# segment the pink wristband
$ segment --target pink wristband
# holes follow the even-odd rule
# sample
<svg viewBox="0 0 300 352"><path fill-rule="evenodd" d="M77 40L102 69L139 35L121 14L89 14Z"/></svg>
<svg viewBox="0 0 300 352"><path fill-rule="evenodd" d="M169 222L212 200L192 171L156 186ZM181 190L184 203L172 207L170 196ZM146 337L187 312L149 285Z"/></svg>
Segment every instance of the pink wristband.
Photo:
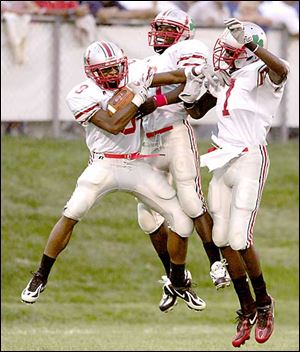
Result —
<svg viewBox="0 0 300 352"><path fill-rule="evenodd" d="M156 101L157 107L160 107L168 104L168 102L166 96L162 94L158 94L160 95L157 95L154 97Z"/></svg>

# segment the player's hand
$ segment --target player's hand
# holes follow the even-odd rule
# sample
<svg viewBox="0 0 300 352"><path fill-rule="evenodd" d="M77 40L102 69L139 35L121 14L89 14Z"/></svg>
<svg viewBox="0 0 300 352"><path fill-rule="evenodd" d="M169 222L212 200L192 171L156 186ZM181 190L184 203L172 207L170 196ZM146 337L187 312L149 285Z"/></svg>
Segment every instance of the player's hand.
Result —
<svg viewBox="0 0 300 352"><path fill-rule="evenodd" d="M179 94L179 97L183 102L188 103L193 103L200 97L201 89L204 79L199 76L196 76L195 78L187 80L187 82L185 86L183 91Z"/></svg>
<svg viewBox="0 0 300 352"><path fill-rule="evenodd" d="M151 113L156 110L157 106L154 96L148 98L147 99L139 108L135 116L138 120L139 119Z"/></svg>
<svg viewBox="0 0 300 352"><path fill-rule="evenodd" d="M219 71L214 71L213 67L212 66L208 64L204 64L204 65L193 67L189 67L185 69L185 74L187 78L187 83L193 77L198 77L203 78L207 81L209 86L211 86L215 89L220 85L222 86L229 85L230 77L228 79L228 76L224 74Z"/></svg>
<svg viewBox="0 0 300 352"><path fill-rule="evenodd" d="M244 27L242 22L235 18L231 18L229 19L224 21L225 26L228 28L232 35L239 44L244 45L253 41L253 40L252 36L248 36L245 34Z"/></svg>
<svg viewBox="0 0 300 352"><path fill-rule="evenodd" d="M225 85L229 86L231 78L229 73L227 71L223 70L219 70L214 72L215 74L213 78L217 85L221 85L223 88Z"/></svg>
<svg viewBox="0 0 300 352"><path fill-rule="evenodd" d="M140 82L135 81L128 84L127 85L133 92L135 95L131 102L137 106L138 107L143 104L146 100L148 96L148 91L146 87Z"/></svg>

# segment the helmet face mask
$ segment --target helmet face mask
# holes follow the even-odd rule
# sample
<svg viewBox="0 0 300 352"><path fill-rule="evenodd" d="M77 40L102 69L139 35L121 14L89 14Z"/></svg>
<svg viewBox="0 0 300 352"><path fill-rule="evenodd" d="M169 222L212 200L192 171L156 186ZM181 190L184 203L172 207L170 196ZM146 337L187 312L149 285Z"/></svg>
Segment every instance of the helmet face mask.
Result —
<svg viewBox="0 0 300 352"><path fill-rule="evenodd" d="M194 38L195 27L191 18L184 12L180 10L176 9L172 9L159 13L151 23L151 29L148 33L148 42L149 46L153 46L156 52L161 53L167 48L176 43L185 40Z"/></svg>
<svg viewBox="0 0 300 352"><path fill-rule="evenodd" d="M118 48L115 44L109 42L99 41L91 44L87 49L84 56L84 67L87 77L91 79L101 88L105 90L115 90L123 87L127 84L128 78L128 59L124 54L122 49Z"/></svg>
<svg viewBox="0 0 300 352"><path fill-rule="evenodd" d="M213 63L215 70L226 70L228 69L232 71L243 67L260 59L257 56L243 45L238 43L231 34L229 30L225 29L221 36L217 40L214 47L213 52ZM267 39L265 34L263 30L257 25L253 23L247 22L243 22L245 34L252 37L254 43L264 48L267 48Z"/></svg>

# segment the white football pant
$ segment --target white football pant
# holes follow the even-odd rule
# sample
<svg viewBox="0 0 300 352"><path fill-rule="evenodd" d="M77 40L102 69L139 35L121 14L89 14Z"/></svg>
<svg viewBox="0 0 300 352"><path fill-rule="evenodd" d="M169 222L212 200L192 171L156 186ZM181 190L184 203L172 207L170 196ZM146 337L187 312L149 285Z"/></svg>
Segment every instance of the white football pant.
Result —
<svg viewBox="0 0 300 352"><path fill-rule="evenodd" d="M208 192L208 206L213 219L213 241L219 247L230 245L233 250L242 250L250 247L253 243L253 230L265 182L267 178L269 166L269 157L265 146L251 148L241 156L232 160L224 166L213 171L213 176L210 182Z"/></svg>
<svg viewBox="0 0 300 352"><path fill-rule="evenodd" d="M195 218L207 211L207 208L201 188L200 170L199 163L199 157L195 138L192 127L188 121L180 121L174 124L171 131L149 138L145 137L145 141L141 152L147 154L159 152L166 155L158 158L148 158L147 162L160 171L171 175L177 192L177 197L184 212L191 218ZM138 221L139 225L144 232L149 234L158 229L165 220L158 214L143 204L139 203L137 207L138 215Z"/></svg>
<svg viewBox="0 0 300 352"><path fill-rule="evenodd" d="M96 202L104 195L110 192L119 190L131 193L144 203L162 215L167 221L172 231L183 237L189 237L193 230L193 222L182 210L177 199L175 190L169 185L166 178L160 173L152 169L150 165L143 160L139 159L134 160L102 158L94 161L86 168L77 181L77 185L70 199L65 206L63 214L67 217L76 220L80 220Z"/></svg>

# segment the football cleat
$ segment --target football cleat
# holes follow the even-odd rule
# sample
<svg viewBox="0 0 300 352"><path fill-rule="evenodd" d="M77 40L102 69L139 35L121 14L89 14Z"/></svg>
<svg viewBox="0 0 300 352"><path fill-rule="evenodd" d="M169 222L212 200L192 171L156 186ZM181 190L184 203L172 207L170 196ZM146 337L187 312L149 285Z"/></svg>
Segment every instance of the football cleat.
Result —
<svg viewBox="0 0 300 352"><path fill-rule="evenodd" d="M206 303L199 297L197 295L191 288L192 284L192 278L191 273L187 270L186 269L186 274L185 285L182 287L174 287L171 282L170 280L166 283L164 285L163 290L164 288L164 293L167 295L175 296L176 298L180 298L185 301L185 302L189 308L197 311L201 311L205 309L206 307Z"/></svg>
<svg viewBox="0 0 300 352"><path fill-rule="evenodd" d="M161 300L159 304L159 308L161 311L166 313L170 311L174 308L177 303L177 298L175 295L171 295L167 290L166 291L164 286L163 287L163 294ZM169 278L165 275L164 274L161 278L160 282L161 282L165 285L167 285L171 284L171 282Z"/></svg>
<svg viewBox="0 0 300 352"><path fill-rule="evenodd" d="M241 310L238 310L237 313L238 315L237 320L238 322L236 335L234 337L232 341L232 345L235 347L239 347L245 343L245 341L250 339L250 336L251 330L257 319L257 313L256 311L252 313L248 314L243 314Z"/></svg>
<svg viewBox="0 0 300 352"><path fill-rule="evenodd" d="M37 272L33 274L33 278L31 279L26 287L23 291L21 295L21 300L25 303L33 304L37 301L39 297L41 292L43 292L46 286L47 280L44 279L42 275L38 272Z"/></svg>
<svg viewBox="0 0 300 352"><path fill-rule="evenodd" d="M226 268L227 263L225 258L224 258L220 261L218 261L214 262L212 266L211 265L210 275L215 286L217 290L221 288L227 287L230 286L230 281L231 281L230 277Z"/></svg>
<svg viewBox="0 0 300 352"><path fill-rule="evenodd" d="M274 329L274 309L275 303L272 297L271 298L271 304L263 307L257 307L258 316L256 325L255 330L255 338L258 343L263 343L267 341L270 337L271 336Z"/></svg>

